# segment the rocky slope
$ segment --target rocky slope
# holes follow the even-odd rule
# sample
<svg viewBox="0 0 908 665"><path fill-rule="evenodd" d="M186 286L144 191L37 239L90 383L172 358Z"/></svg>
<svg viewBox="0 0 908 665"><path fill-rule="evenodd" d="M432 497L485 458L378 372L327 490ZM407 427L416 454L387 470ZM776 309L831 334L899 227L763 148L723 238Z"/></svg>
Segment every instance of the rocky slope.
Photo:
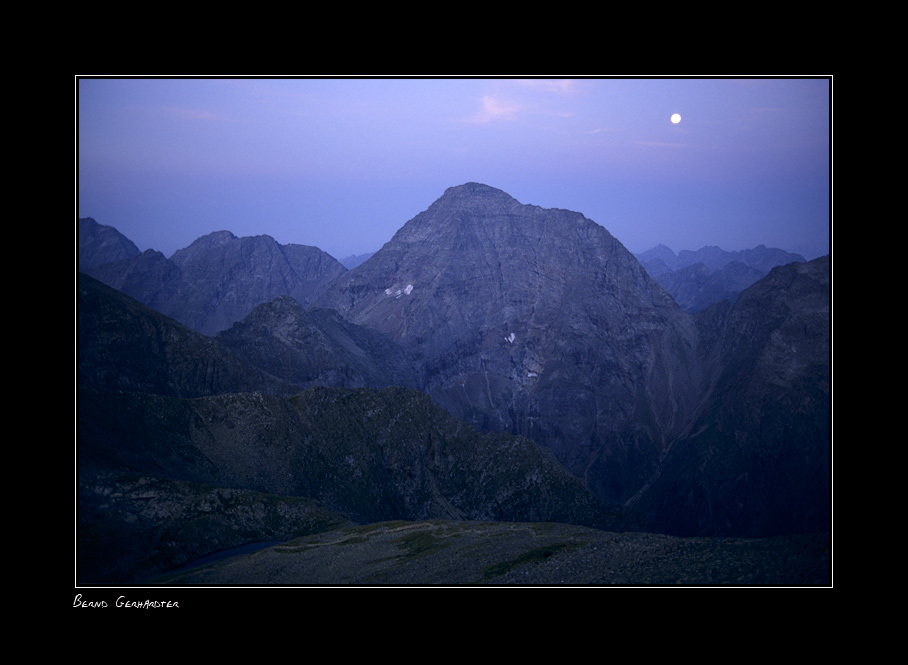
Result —
<svg viewBox="0 0 908 665"><path fill-rule="evenodd" d="M78 489L77 581L81 584L131 584L146 577L173 570L212 553L269 541L279 542L336 528L349 523L346 517L323 508L310 499L274 495L237 488L226 488L147 475L125 470L109 469L87 474L83 468Z"/></svg>
<svg viewBox="0 0 908 665"><path fill-rule="evenodd" d="M307 304L331 281L346 271L340 263L318 248L300 245L281 245L266 235L238 238L223 230L203 237L186 248L175 252L171 259L180 268L188 288L180 291L181 316L175 317L204 334L212 334L228 328L232 323L245 317L254 306L286 294L300 303Z"/></svg>
<svg viewBox="0 0 908 665"><path fill-rule="evenodd" d="M433 518L532 520L595 523L602 517L598 503L578 479L567 473L548 452L526 439L502 433L480 433L450 416L420 392L396 387L381 390L313 388L287 399L258 393L239 393L185 400L141 393L82 390L79 394L79 460L85 470L130 468L134 472L172 479L316 500L326 507L358 521Z"/></svg>

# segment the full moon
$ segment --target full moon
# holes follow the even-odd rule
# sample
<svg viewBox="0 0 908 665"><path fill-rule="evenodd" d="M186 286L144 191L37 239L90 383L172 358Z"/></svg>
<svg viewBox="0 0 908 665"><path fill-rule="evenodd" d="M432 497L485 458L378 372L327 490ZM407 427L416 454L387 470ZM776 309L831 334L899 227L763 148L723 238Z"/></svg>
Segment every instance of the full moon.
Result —
<svg viewBox="0 0 908 665"><path fill-rule="evenodd" d="M680 114L676 113L670 117L672 123L675 124L679 123L681 121L681 117Z"/></svg>

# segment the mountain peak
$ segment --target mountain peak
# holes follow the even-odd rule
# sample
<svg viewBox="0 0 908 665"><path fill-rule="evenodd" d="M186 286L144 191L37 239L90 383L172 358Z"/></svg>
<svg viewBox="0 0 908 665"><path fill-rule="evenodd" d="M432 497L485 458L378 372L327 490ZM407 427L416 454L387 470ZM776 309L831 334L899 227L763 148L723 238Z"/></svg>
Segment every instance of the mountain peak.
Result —
<svg viewBox="0 0 908 665"><path fill-rule="evenodd" d="M79 262L80 270L86 270L119 260L127 260L137 256L141 253L134 243L123 235L112 226L102 225L92 218L88 217L78 220L79 246Z"/></svg>
<svg viewBox="0 0 908 665"><path fill-rule="evenodd" d="M474 202L478 204L487 205L492 202L508 204L519 204L516 200L504 191L481 183L470 182L457 186L449 187L435 203L437 205L445 205L454 203L460 206Z"/></svg>
<svg viewBox="0 0 908 665"><path fill-rule="evenodd" d="M447 188L443 196L459 196L483 194L507 195L501 190L482 183L474 182L469 182L464 184Z"/></svg>
<svg viewBox="0 0 908 665"><path fill-rule="evenodd" d="M227 230L219 230L200 237L195 240L194 243L216 245L225 244L238 238L231 232Z"/></svg>

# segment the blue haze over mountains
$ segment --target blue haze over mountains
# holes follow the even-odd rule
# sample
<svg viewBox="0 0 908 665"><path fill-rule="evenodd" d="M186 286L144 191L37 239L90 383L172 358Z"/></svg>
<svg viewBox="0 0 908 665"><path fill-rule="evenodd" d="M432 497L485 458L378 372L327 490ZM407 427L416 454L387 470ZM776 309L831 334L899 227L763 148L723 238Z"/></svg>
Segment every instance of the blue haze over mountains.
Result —
<svg viewBox="0 0 908 665"><path fill-rule="evenodd" d="M501 191L475 182L454 187L405 225L376 253L338 261L316 247L279 244L267 235L238 238L226 230L203 236L169 258L153 250L142 252L111 225L84 218L79 224L79 271L211 339L222 359L205 363L203 388L194 369L174 382L176 352L165 343L147 354L168 357L159 388L140 376L149 369L138 365L128 383L115 378L117 362L134 367L122 356L115 363L102 329L93 327L80 347L93 350L92 360L80 359L80 385L105 394L112 389L197 397L232 391L225 364L245 362L263 377L246 384L283 398L318 387L370 390L397 386L424 394L456 419L479 432L505 434L537 443L600 502L604 512L596 518L559 512L560 517L614 529L630 528L682 535L758 537L828 530L831 511L829 262L762 246L732 253L713 246L676 253L663 245L633 256L607 230L576 212L522 204ZM103 432L105 424L92 421L88 431Z"/></svg>

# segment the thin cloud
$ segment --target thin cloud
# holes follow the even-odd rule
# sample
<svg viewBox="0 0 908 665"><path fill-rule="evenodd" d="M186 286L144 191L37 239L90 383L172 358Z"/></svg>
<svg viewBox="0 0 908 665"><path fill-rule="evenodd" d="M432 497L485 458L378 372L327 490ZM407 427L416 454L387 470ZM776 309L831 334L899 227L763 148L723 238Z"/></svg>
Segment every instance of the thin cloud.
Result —
<svg viewBox="0 0 908 665"><path fill-rule="evenodd" d="M481 108L467 121L478 124L483 124L499 120L510 121L514 120L523 107L518 104L505 102L497 98L490 96L483 96Z"/></svg>

